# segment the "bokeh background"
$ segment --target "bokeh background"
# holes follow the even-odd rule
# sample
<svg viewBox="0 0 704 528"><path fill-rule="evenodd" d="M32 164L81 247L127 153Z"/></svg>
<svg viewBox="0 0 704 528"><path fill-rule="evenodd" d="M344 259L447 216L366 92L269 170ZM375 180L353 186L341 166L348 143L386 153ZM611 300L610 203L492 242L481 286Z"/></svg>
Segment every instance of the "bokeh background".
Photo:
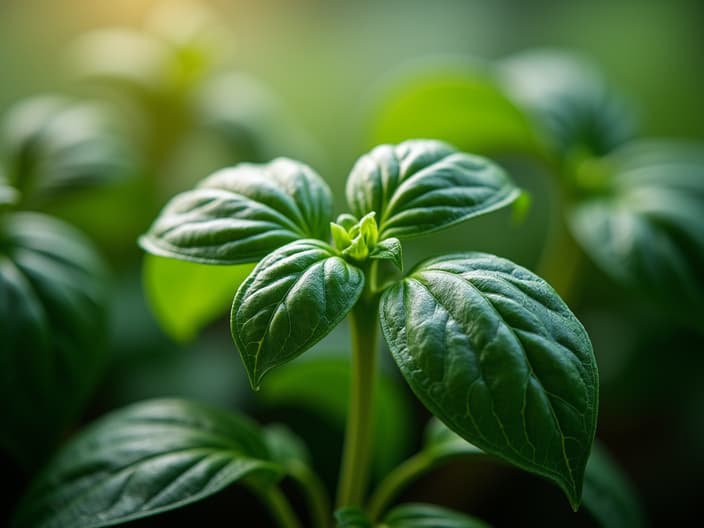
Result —
<svg viewBox="0 0 704 528"><path fill-rule="evenodd" d="M242 161L265 161L281 154L299 158L314 167L332 185L338 212L344 211L344 181L354 161L375 143L374 123L399 72L432 58L491 61L530 48L560 48L587 54L635 108L643 135L704 141L704 3L698 0L536 1L272 1L175 1L3 0L0 4L0 119L27 98L49 94L114 104L121 122L131 166L126 177L32 206L66 220L88 234L108 261L112 277L107 367L84 412L65 437L97 416L127 403L155 396L183 396L251 413L261 422L283 421L309 441L316 466L330 485L334 483L341 437L340 404L320 405L319 397L305 394L305 375L295 371L260 395L251 394L223 315L203 329L176 338L159 324L145 296L142 253L135 242L169 197L191 186L218 167ZM704 339L699 331L668 322L612 283L585 258L578 287L567 299L592 336L602 376L601 409L597 434L632 480L652 525L677 525L698 517L704 471ZM434 501L479 515L498 526L533 525L595 525L585 512L572 515L558 491L536 478L498 465L477 462L443 469L409 489L405 498ZM510 211L492 214L467 226L409 244L406 254L407 265L424 256L457 249L491 251L535 269L548 228L551 187L544 172L514 159L515 178L534 193L533 206L523 223L512 220ZM378 448L392 453L378 463L378 473L419 445L422 425L428 417L385 360L390 386L386 412L393 433L377 442ZM96 31L115 27L197 43L182 58L183 70L154 76L149 68L159 51L118 40L101 55L90 39ZM196 519L233 524L233 508L245 508L253 517L258 513L241 491L235 490L160 519L135 522L133 526L188 526ZM10 492L1 498L0 523L7 518L30 475L9 458L1 458ZM310 355L345 358L346 330L343 325ZM117 87L100 76L113 69L133 53L136 81ZM232 72L228 82L212 85L212 92L193 94L210 72ZM339 367L320 367L332 390L340 392ZM200 129L187 107L202 109L216 127ZM223 114L242 124L234 130L216 126ZM186 310L200 294L197 289L180 298ZM231 299L225 276L222 296Z"/></svg>

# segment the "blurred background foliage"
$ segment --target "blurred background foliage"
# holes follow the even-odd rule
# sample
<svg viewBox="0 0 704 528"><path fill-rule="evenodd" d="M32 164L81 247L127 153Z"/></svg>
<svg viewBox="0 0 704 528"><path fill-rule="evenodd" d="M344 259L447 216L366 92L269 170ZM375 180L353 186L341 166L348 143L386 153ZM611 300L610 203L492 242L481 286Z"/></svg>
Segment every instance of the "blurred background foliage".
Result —
<svg viewBox="0 0 704 528"><path fill-rule="evenodd" d="M494 252L542 273L562 292L591 335L601 373L601 408L597 434L634 483L653 525L683 522L698 511L696 500L704 483L704 383L704 337L702 333L702 255L682 254L683 262L693 268L679 284L663 282L652 297L640 283L624 285L610 267L604 239L563 219L566 187L593 198L594 182L606 169L625 175L638 169L643 149L616 148L632 136L687 141L688 154L666 143L644 150L678 162L678 177L701 193L704 131L704 4L696 0L659 0L495 2L464 1L173 1L3 0L0 11L0 203L56 216L85 233L107 261L112 277L107 298L108 329L103 352L84 347L103 371L79 419L72 399L69 419L55 417L47 442L120 405L154 396L182 396L249 412L262 422L283 421L310 443L314 465L332 487L337 469L345 404L347 335L344 325L299 361L271 376L259 395L250 391L229 334L226 311L245 267L213 268L142 255L135 242L170 196L189 188L216 168L244 161L262 162L282 154L307 162L329 182L342 212L345 179L355 160L374 145L418 136L444 138L461 148L495 156L530 194L531 204L521 221L505 210L403 246L406 267L432 254L462 249ZM405 497L435 502L474 513L499 526L516 524L595 525L585 511L573 516L556 489L520 471L474 461L441 470L407 490ZM578 53L607 83L623 106L603 108L607 87L584 78L564 89L569 94L585 90L586 110L609 119L555 135L565 143L546 141L528 121L537 114L556 116L553 109L532 105L529 92L514 93L522 70L511 66L525 50L555 48ZM377 477L418 447L426 415L389 368L380 392L375 471ZM2 454L2 462L17 485L0 500L4 520L35 468L54 446L44 446L31 463ZM199 518L219 519L241 491L165 516L164 526ZM701 210L694 204L688 213L691 239L702 240ZM574 200L574 215L599 219L602 209ZM564 83L553 72L537 80L558 93ZM619 178L619 192L634 194L631 178ZM602 256L588 259L568 231L571 225L582 247Z"/></svg>

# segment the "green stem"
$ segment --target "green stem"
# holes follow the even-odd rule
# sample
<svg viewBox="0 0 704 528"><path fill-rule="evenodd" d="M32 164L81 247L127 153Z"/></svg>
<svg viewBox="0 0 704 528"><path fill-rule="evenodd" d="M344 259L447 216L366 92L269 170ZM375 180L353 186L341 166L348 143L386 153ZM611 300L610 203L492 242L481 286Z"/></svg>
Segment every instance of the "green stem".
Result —
<svg viewBox="0 0 704 528"><path fill-rule="evenodd" d="M368 512L372 521L377 521L387 508L390 503L413 481L423 474L433 468L435 464L432 458L421 452L408 459L393 470L379 485L372 495L368 507Z"/></svg>
<svg viewBox="0 0 704 528"><path fill-rule="evenodd" d="M270 514L280 528L303 528L285 495L281 491L278 487L273 486L265 491L258 491L263 500L270 507Z"/></svg>
<svg viewBox="0 0 704 528"><path fill-rule="evenodd" d="M337 500L337 507L362 506L369 473L373 415L373 401L376 372L377 339L378 325L377 317L378 305L378 297L372 295L370 299L364 296L350 314L350 324L352 344L352 360L350 400Z"/></svg>
<svg viewBox="0 0 704 528"><path fill-rule="evenodd" d="M324 486L317 476L303 463L297 463L289 468L291 475L300 483L305 495L314 528L326 528L329 526L331 517L329 499Z"/></svg>

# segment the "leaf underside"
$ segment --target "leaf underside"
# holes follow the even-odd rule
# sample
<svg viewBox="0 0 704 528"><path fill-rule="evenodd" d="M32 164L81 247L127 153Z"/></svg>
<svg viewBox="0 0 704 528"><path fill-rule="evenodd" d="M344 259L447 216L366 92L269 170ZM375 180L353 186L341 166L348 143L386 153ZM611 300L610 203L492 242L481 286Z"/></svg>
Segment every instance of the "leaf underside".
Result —
<svg viewBox="0 0 704 528"><path fill-rule="evenodd" d="M453 431L485 451L553 481L562 488L575 509L579 503L585 467L595 432L598 392L597 372L590 341L584 329L557 294L540 278L509 261L481 253L469 253L429 260L421 265L404 280L387 289L382 297L380 311L383 332L392 354L406 380L423 403Z"/></svg>

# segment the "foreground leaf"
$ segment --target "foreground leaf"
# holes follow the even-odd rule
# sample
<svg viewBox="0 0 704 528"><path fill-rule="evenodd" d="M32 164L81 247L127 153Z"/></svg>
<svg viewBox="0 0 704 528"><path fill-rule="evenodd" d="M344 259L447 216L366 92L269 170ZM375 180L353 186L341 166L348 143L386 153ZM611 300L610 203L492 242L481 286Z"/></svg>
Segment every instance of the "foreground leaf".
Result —
<svg viewBox="0 0 704 528"><path fill-rule="evenodd" d="M570 224L575 237L599 266L616 281L651 298L669 313L677 313L699 325L704 311L704 147L684 143L638 142L618 150L592 170L606 173L609 194L588 197L575 205L570 212Z"/></svg>
<svg viewBox="0 0 704 528"><path fill-rule="evenodd" d="M53 447L66 426L77 416L104 367L105 309L107 301L106 272L103 264L86 239L72 228L54 219L38 214L23 213L5 215L0 223L0 361L0 412L4 418L0 435L0 446L18 459L29 469L41 463Z"/></svg>
<svg viewBox="0 0 704 528"><path fill-rule="evenodd" d="M589 338L579 322L548 284L528 271L506 260L479 252L427 260L405 279L386 290L382 297L380 311L383 332L395 360L412 389L431 412L462 437L484 450L552 481L562 487L574 509L579 505L585 466L590 452L596 425L598 386L596 366Z"/></svg>
<svg viewBox="0 0 704 528"><path fill-rule="evenodd" d="M332 200L329 188L315 172L304 164L284 158L279 158L265 165L243 163L231 168L220 170L204 180L196 189L179 194L167 204L140 243L145 250L156 255L209 264L234 264L255 262L281 246L300 238L316 238L324 240L329 239L329 223L332 216Z"/></svg>
<svg viewBox="0 0 704 528"><path fill-rule="evenodd" d="M146 294L153 312L162 327L167 334L178 341L189 341L195 338L197 334L204 326L228 312L235 291L253 269L253 264L244 264L236 266L212 266L151 255L146 255L144 260L143 279Z"/></svg>
<svg viewBox="0 0 704 528"><path fill-rule="evenodd" d="M233 483L245 479L257 478L257 485L276 482L283 470L270 460L269 452L260 434L252 424L242 418L183 400L154 400L131 406L108 415L83 432L64 448L32 485L21 504L13 523L14 527L50 528L68 526L75 528L94 528L119 524L179 507L212 495Z"/></svg>
<svg viewBox="0 0 704 528"><path fill-rule="evenodd" d="M334 250L326 244L315 240L300 240L284 246L261 261L238 290L233 303L231 315L231 331L253 388L258 388L264 375L273 368L292 360L325 336L342 320L355 304L364 287L364 273L336 255Z"/></svg>
<svg viewBox="0 0 704 528"><path fill-rule="evenodd" d="M445 508L427 504L415 503L411 503L398 506L393 509L387 514L381 527L396 528L423 528L427 527L440 528L488 528L489 525L478 519Z"/></svg>
<svg viewBox="0 0 704 528"><path fill-rule="evenodd" d="M361 218L367 213L376 212L380 239L417 236L449 227L472 217L504 207L516 199L520 193L500 167L483 158L459 152L447 144L432 140L410 140L396 146L384 145L377 147L357 161L349 177L346 190L348 203L352 213Z"/></svg>

